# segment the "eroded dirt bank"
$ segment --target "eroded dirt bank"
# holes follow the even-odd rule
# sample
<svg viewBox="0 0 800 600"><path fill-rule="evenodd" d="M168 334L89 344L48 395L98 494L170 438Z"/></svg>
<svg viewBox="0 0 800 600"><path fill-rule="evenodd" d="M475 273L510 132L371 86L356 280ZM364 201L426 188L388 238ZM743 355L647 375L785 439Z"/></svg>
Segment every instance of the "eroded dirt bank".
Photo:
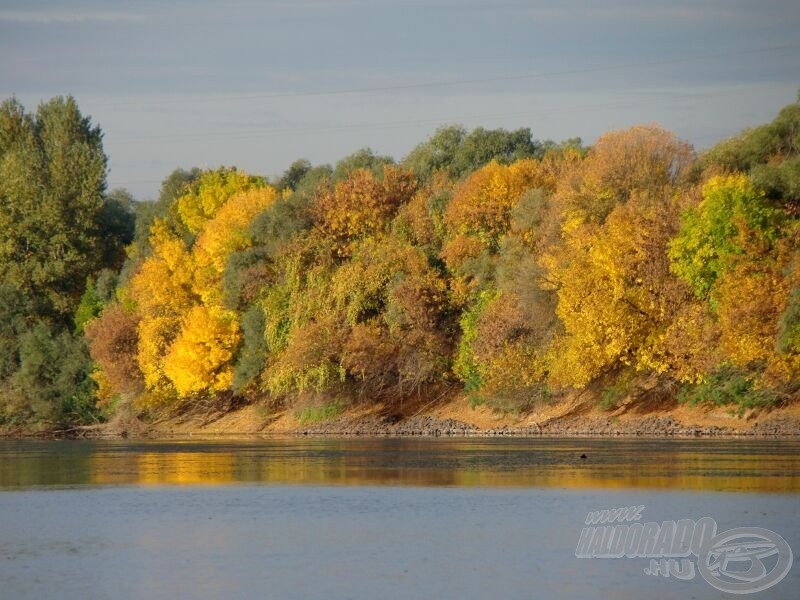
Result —
<svg viewBox="0 0 800 600"><path fill-rule="evenodd" d="M800 436L800 404L767 411L753 412L739 416L724 408L711 409L676 405L651 409L643 407L605 412L587 403L572 401L547 406L528 414L518 416L498 414L483 406L473 407L462 396L434 405L409 407L404 412L379 405L351 408L332 420L311 423L302 421L291 411L268 412L262 407L252 405L219 414L187 415L146 423L133 420L119 420L87 433L92 436L109 437L170 437L236 435L398 436L609 436L687 437L720 436Z"/></svg>

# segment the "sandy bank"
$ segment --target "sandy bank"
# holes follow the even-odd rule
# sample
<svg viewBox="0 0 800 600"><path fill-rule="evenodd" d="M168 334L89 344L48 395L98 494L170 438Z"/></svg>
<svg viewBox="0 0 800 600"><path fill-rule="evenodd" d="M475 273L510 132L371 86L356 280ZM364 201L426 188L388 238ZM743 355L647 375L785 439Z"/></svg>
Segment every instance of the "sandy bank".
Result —
<svg viewBox="0 0 800 600"><path fill-rule="evenodd" d="M643 407L605 412L588 402L562 402L519 416L498 414L484 406L472 407L464 397L457 397L435 405L412 406L402 411L379 405L357 406L328 421L311 423L301 422L291 410L268 413L261 407L251 405L220 414L186 415L148 424L113 423L92 432L102 437L169 437L237 435L386 436L631 436L666 437L769 436L800 436L800 404L767 411L756 411L739 416L724 408L711 409L676 405L651 409Z"/></svg>

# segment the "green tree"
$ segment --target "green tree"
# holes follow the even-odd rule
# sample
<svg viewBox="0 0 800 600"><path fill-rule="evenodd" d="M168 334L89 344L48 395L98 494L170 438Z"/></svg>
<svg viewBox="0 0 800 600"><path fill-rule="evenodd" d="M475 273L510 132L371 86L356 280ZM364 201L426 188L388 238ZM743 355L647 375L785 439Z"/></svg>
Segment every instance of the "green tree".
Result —
<svg viewBox="0 0 800 600"><path fill-rule="evenodd" d="M332 183L337 183L349 177L351 173L357 170L369 170L374 176L379 177L383 172L383 167L394 164L394 159L389 156L382 156L377 154L370 148L363 148L337 162L331 176Z"/></svg>
<svg viewBox="0 0 800 600"><path fill-rule="evenodd" d="M305 159L298 159L292 163L275 184L276 189L281 190L289 189L293 191L297 189L298 185L302 180L313 168L310 162Z"/></svg>
<svg viewBox="0 0 800 600"><path fill-rule="evenodd" d="M90 377L91 363L85 341L67 331L58 331L41 321L19 335L18 355L19 365L16 371L0 385L0 424L19 426L35 422L40 428L61 427L97 420L100 416L95 406L93 395L94 383Z"/></svg>
<svg viewBox="0 0 800 600"><path fill-rule="evenodd" d="M101 130L80 113L74 99L58 97L40 105L35 115L27 114L15 99L5 101L0 107L0 279L36 300L39 312L67 321L76 307L87 276L98 270L125 240L109 234L103 228L116 220L108 218L119 208L114 199L111 204L105 196L106 157L103 151Z"/></svg>
<svg viewBox="0 0 800 600"><path fill-rule="evenodd" d="M697 207L689 209L683 214L680 231L670 245L669 252L674 273L689 283L698 298L714 300L710 296L715 283L731 265L731 261L737 256L746 254L748 236L756 236L769 248L781 234L782 213L768 204L762 192L757 191L744 174L724 177L714 177L703 186L703 199Z"/></svg>
<svg viewBox="0 0 800 600"><path fill-rule="evenodd" d="M509 164L524 158L536 157L540 144L532 139L530 128L522 128L511 131L500 129L489 130L479 127L471 132L465 137L454 158L452 169L452 175L459 178L494 160L502 164Z"/></svg>
<svg viewBox="0 0 800 600"><path fill-rule="evenodd" d="M429 180L436 171L444 171L451 175L451 169L458 151L467 133L465 127L458 125L440 127L429 139L415 146L403 160L402 165L414 172L417 177L424 181Z"/></svg>
<svg viewBox="0 0 800 600"><path fill-rule="evenodd" d="M32 312L32 301L28 298L17 288L0 282L0 382L12 375L19 366L19 337L27 329L29 320L27 316Z"/></svg>
<svg viewBox="0 0 800 600"><path fill-rule="evenodd" d="M557 143L533 141L530 129L525 128L509 131L501 128L490 130L479 127L470 132L460 125L441 127L429 139L415 147L402 161L403 166L413 171L421 181L427 181L436 171L445 171L451 178L459 179L493 161L506 165L524 158L541 158L546 150L558 148Z"/></svg>
<svg viewBox="0 0 800 600"><path fill-rule="evenodd" d="M756 188L764 190L768 199L785 201L800 206L800 100L783 108L772 122L746 131L720 143L705 154L700 164L701 168L720 167L726 171L741 171L749 174Z"/></svg>

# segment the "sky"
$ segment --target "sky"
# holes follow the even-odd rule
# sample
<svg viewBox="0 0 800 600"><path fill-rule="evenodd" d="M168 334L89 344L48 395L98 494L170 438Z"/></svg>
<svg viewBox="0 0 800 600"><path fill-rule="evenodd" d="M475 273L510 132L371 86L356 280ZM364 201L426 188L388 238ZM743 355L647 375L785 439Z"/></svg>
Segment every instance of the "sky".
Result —
<svg viewBox="0 0 800 600"><path fill-rule="evenodd" d="M102 128L109 161L109 188L125 187L140 199L157 197L161 181L175 168L234 166L265 176L279 175L297 158L308 158L313 164L332 163L364 146L399 159L443 124L531 129L535 138L559 140L580 136L588 144L607 131L655 121L701 149L744 128L771 120L779 108L796 100L800 86L800 8L798 0L549 1L495 0L226 0L41 2L37 0L0 0L0 99L14 95L30 110L55 95L73 94L83 112Z"/></svg>

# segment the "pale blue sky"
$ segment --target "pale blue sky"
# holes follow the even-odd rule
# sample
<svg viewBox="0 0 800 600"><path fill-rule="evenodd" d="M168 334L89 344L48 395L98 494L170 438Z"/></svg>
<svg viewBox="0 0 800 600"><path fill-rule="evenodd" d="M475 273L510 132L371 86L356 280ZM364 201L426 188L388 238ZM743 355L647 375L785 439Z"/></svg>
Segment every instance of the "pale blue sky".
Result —
<svg viewBox="0 0 800 600"><path fill-rule="evenodd" d="M140 198L156 196L160 181L175 167L234 165L265 175L279 174L297 157L329 163L365 145L398 158L441 125L456 122L471 127L530 127L536 137L558 139L579 136L590 142L603 132L644 122L658 122L701 148L744 127L769 120L780 107L794 100L800 87L800 7L798 0L629 2L438 0L324 0L125 2L119 0L72 2L0 0L0 96L16 95L30 109L51 95L73 93L84 112L103 128L110 161L110 187L125 186Z"/></svg>

